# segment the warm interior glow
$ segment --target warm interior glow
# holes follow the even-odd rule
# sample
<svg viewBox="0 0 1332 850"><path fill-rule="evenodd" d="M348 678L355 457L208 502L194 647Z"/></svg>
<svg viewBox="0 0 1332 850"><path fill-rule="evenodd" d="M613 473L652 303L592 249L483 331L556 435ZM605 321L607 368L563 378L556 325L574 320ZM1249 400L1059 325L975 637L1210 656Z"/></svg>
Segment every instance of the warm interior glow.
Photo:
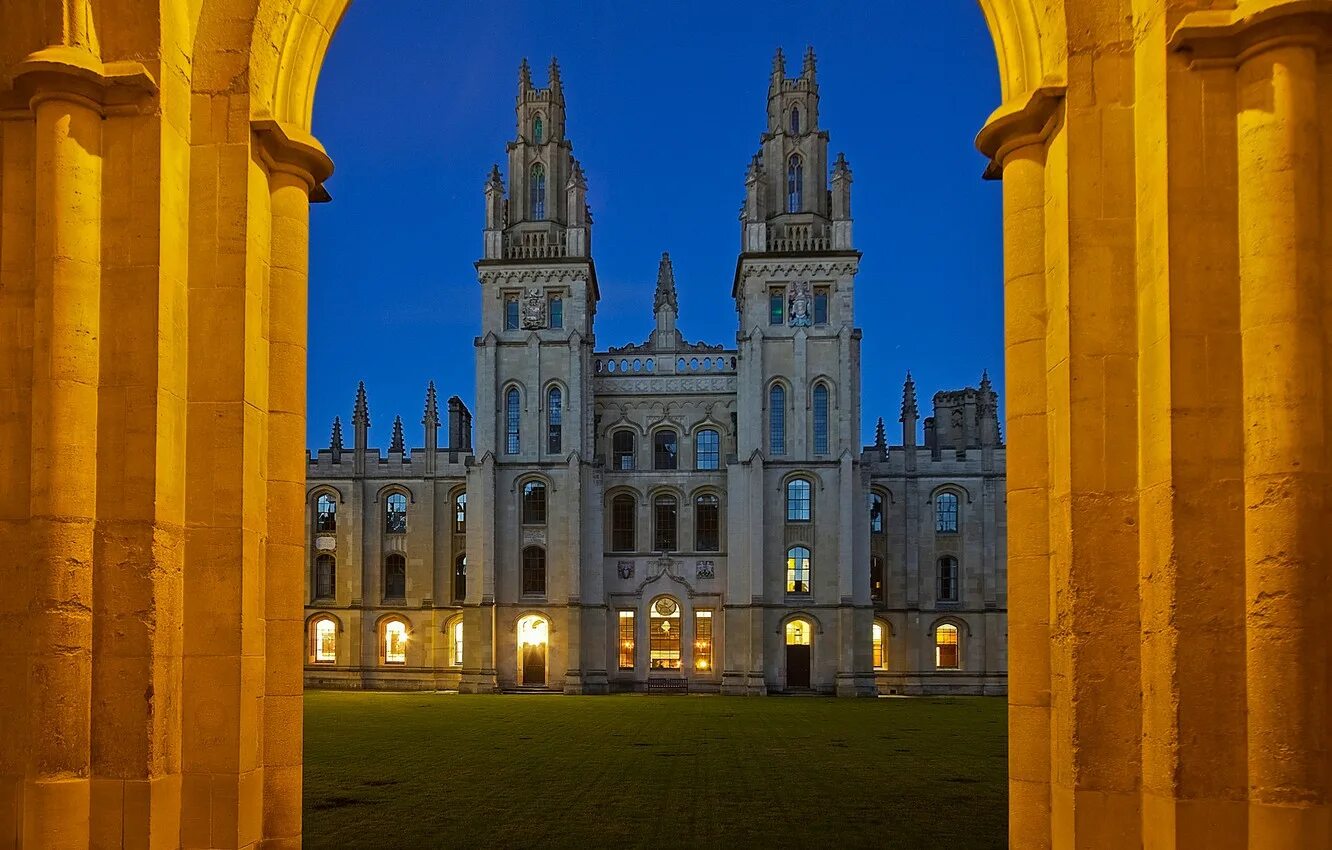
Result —
<svg viewBox="0 0 1332 850"><path fill-rule="evenodd" d="M396 620L391 620L384 625L384 659L387 664L405 664L406 658L407 629L404 622Z"/></svg>
<svg viewBox="0 0 1332 850"><path fill-rule="evenodd" d="M671 597L660 597L653 601L650 610L650 668L676 670L682 668L682 637L680 625L681 612L678 603Z"/></svg>
<svg viewBox="0 0 1332 850"><path fill-rule="evenodd" d="M810 625L806 622L802 620L791 620L785 627L786 645L809 645L811 641L810 629Z"/></svg>
<svg viewBox="0 0 1332 850"><path fill-rule="evenodd" d="M336 623L330 619L320 619L314 625L314 662L319 663L336 663Z"/></svg>
<svg viewBox="0 0 1332 850"><path fill-rule="evenodd" d="M886 669L886 659L884 649L884 630L881 624L876 622L873 626L873 633L872 637L873 647L873 669Z"/></svg>
<svg viewBox="0 0 1332 850"><path fill-rule="evenodd" d="M696 670L703 671L711 670L712 665L712 611L702 610L695 613L694 665Z"/></svg>
<svg viewBox="0 0 1332 850"><path fill-rule="evenodd" d="M936 669L955 669L959 667L958 633L957 627L949 624L944 624L937 627L936 632Z"/></svg>
<svg viewBox="0 0 1332 850"><path fill-rule="evenodd" d="M618 665L621 670L632 670L636 665L635 638L635 612L631 610L622 610L618 613L620 645Z"/></svg>
<svg viewBox="0 0 1332 850"><path fill-rule="evenodd" d="M460 666L463 661L463 622L461 618L453 624L453 655L452 662L454 666Z"/></svg>
<svg viewBox="0 0 1332 850"><path fill-rule="evenodd" d="M520 647L532 645L545 645L548 641L548 622L542 617L535 615L529 615L520 619L518 625L518 643Z"/></svg>

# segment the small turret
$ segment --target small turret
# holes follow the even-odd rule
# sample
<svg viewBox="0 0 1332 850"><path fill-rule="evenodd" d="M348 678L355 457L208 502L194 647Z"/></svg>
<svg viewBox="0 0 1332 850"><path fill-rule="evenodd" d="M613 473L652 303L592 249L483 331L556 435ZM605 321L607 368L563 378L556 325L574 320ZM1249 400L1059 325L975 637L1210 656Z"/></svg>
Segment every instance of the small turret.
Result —
<svg viewBox="0 0 1332 850"><path fill-rule="evenodd" d="M652 347L662 350L670 350L676 347L678 336L676 325L678 317L678 300L672 264L668 252L663 252L659 265L654 301L655 328L652 339Z"/></svg>
<svg viewBox="0 0 1332 850"><path fill-rule="evenodd" d="M833 250L850 250L852 246L851 185L853 181L852 172L844 154L839 152L833 167L830 201L830 214L832 223Z"/></svg>
<svg viewBox="0 0 1332 850"><path fill-rule="evenodd" d="M431 380L428 385L422 423L425 431L425 448L430 452L438 449L438 432L440 421L438 413L436 388Z"/></svg>
<svg viewBox="0 0 1332 850"><path fill-rule="evenodd" d="M360 381L358 387L354 407L352 420L354 432L354 463L357 474L364 473L365 454L368 447L368 430L370 426L370 421L367 397L364 382Z"/></svg>
<svg viewBox="0 0 1332 850"><path fill-rule="evenodd" d="M901 413L902 433L906 467L909 471L915 469L915 452L919 415L916 396L916 386L909 370L904 383Z"/></svg>
<svg viewBox="0 0 1332 850"><path fill-rule="evenodd" d="M340 463L341 455L344 450L342 428L339 416L335 416L333 422L330 443L330 451L333 463Z"/></svg>

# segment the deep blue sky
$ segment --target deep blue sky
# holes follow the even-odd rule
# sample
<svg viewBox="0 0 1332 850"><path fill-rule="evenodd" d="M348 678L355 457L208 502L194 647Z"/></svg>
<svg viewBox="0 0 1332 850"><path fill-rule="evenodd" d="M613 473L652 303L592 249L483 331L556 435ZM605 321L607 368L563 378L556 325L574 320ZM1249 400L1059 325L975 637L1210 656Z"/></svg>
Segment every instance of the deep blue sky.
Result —
<svg viewBox="0 0 1332 850"><path fill-rule="evenodd" d="M441 3L436 0L361 0L352 4L332 43L318 89L313 128L338 166L328 185L334 201L312 208L309 434L312 447L326 446L333 415L342 415L347 444L356 381L367 383L372 421L371 444L387 448L394 414L402 414L409 446L422 444L420 422L427 380L474 406L473 340L478 331L480 295L473 264L481 252L483 178L513 135L517 66L526 55L541 87L552 53L560 58L568 111L568 134L587 175L601 300L596 327L598 349L647 338L652 326L651 301L660 252L672 254L681 303L680 328L688 339L735 345L735 311L729 295L739 243L737 218L746 167L765 126L766 90L774 48L782 45L793 77L806 43L817 49L822 125L852 165L855 242L864 255L857 285L857 324L863 328L864 441L871 442L875 418L882 414L896 442L902 378L909 367L917 379L924 416L934 391L975 384L986 367L1002 394L1000 186L980 179L984 162L973 146L974 135L1000 99L994 55L980 11L970 0L941 0L937 4L549 2Z"/></svg>

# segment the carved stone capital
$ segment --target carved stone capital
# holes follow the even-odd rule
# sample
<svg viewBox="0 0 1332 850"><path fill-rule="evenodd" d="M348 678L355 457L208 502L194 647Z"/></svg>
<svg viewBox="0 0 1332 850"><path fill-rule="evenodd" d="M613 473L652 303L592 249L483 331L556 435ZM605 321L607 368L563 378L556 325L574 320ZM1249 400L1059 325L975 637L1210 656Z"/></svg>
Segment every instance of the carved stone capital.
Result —
<svg viewBox="0 0 1332 850"><path fill-rule="evenodd" d="M1004 159L1014 151L1029 145L1044 143L1053 133L1058 125L1066 90L1064 85L1045 85L1033 89L999 107L989 118L978 134L975 143L978 150L990 160L983 176L987 179L999 179L1002 175Z"/></svg>
<svg viewBox="0 0 1332 850"><path fill-rule="evenodd" d="M323 147L314 136L294 125L268 118L260 118L251 120L251 128L256 140L261 159L271 171L289 174L295 177L306 185L312 202L325 202L331 199L323 185L335 169L333 163Z"/></svg>
<svg viewBox="0 0 1332 850"><path fill-rule="evenodd" d="M1173 51L1189 53L1190 69L1236 66L1258 53L1280 46L1301 45L1325 51L1332 47L1332 0L1278 0L1263 8L1240 10L1208 10L1189 13L1176 26L1169 40L1169 48Z"/></svg>
<svg viewBox="0 0 1332 850"><path fill-rule="evenodd" d="M145 113L152 109L158 90L157 83L143 64L131 61L102 62L84 49L62 45L47 47L30 54L12 68L7 75L8 90L0 93L0 117L26 117L37 103L50 99L66 99L82 103L104 115Z"/></svg>

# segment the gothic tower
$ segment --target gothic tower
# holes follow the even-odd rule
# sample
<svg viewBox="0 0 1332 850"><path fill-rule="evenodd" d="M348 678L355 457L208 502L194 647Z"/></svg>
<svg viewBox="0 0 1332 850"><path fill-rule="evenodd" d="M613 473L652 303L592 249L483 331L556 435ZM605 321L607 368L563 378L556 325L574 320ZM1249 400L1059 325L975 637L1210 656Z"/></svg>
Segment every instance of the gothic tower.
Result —
<svg viewBox="0 0 1332 850"><path fill-rule="evenodd" d="M592 473L593 437L590 366L598 291L590 247L586 184L566 133L564 93L557 63L551 60L548 87L536 88L525 59L519 71L516 137L508 143L508 193L497 165L485 184L484 254L477 266L482 292L482 329L477 341L477 436L467 492L477 509L467 531L468 579L464 616L469 648L463 664L462 690L483 691L509 686L556 688L576 692L605 689L604 613L593 612L585 622L580 600L600 598L600 571L583 575L584 552L600 547L599 482ZM549 613L549 619L515 630L510 623L536 604ZM584 631L598 637L593 646L579 639Z"/></svg>
<svg viewBox="0 0 1332 850"><path fill-rule="evenodd" d="M739 322L738 464L732 465L729 484L732 503L753 513L729 524L732 567L728 577L728 597L753 601L753 606L728 608L727 633L753 635L752 641L729 641L722 688L730 692L761 692L765 681L789 687L800 663L835 676L839 693L872 692L868 643L856 638L870 629L866 499L860 468L860 331L853 322L853 288L860 255L851 243L850 167L840 154L829 172L828 133L821 128L815 58L811 47L796 78L788 77L780 48L774 59L767 101L767 127L749 167L742 216L742 245L733 288ZM817 636L786 636L784 625L796 611L820 610ZM803 660L786 645L792 640L813 644Z"/></svg>

